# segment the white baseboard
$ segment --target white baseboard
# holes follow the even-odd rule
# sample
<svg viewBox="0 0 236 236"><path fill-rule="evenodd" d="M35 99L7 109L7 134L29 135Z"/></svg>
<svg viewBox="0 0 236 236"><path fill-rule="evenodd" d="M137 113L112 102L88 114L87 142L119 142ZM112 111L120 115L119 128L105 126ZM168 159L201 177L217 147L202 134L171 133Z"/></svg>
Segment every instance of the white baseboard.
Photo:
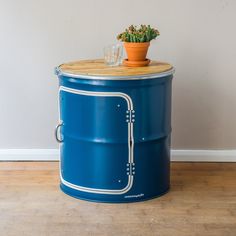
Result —
<svg viewBox="0 0 236 236"><path fill-rule="evenodd" d="M58 161L59 159L59 150L57 149L0 149L0 161Z"/></svg>
<svg viewBox="0 0 236 236"><path fill-rule="evenodd" d="M172 161L185 162L236 162L236 150L171 150L171 159Z"/></svg>
<svg viewBox="0 0 236 236"><path fill-rule="evenodd" d="M236 162L236 150L171 150L171 160L181 162ZM59 161L59 149L0 149L0 161Z"/></svg>

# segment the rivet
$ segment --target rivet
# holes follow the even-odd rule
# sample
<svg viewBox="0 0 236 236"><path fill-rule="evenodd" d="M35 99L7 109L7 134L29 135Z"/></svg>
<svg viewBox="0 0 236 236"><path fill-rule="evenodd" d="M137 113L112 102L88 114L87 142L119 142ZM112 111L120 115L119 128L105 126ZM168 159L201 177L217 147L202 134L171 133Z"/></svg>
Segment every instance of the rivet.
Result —
<svg viewBox="0 0 236 236"><path fill-rule="evenodd" d="M118 180L119 183L121 183L121 180Z"/></svg>
<svg viewBox="0 0 236 236"><path fill-rule="evenodd" d="M127 113L129 113L128 109L126 112Z"/></svg>
<svg viewBox="0 0 236 236"><path fill-rule="evenodd" d="M135 113L134 109L133 111L132 109L132 113Z"/></svg>
<svg viewBox="0 0 236 236"><path fill-rule="evenodd" d="M127 171L129 171L129 168L127 168Z"/></svg>
<svg viewBox="0 0 236 236"><path fill-rule="evenodd" d="M132 122L135 122L135 119L132 119Z"/></svg>
<svg viewBox="0 0 236 236"><path fill-rule="evenodd" d="M136 172L132 172L133 176L135 173Z"/></svg>
<svg viewBox="0 0 236 236"><path fill-rule="evenodd" d="M126 121L127 122L129 122L128 118Z"/></svg>
<svg viewBox="0 0 236 236"><path fill-rule="evenodd" d="M117 107L120 107L120 104L118 104Z"/></svg>

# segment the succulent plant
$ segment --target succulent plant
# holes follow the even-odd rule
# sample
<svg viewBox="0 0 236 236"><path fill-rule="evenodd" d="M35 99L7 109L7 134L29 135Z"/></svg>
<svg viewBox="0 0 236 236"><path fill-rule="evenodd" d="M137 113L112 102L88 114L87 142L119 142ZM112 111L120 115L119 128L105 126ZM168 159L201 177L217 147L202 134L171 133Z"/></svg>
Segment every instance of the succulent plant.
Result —
<svg viewBox="0 0 236 236"><path fill-rule="evenodd" d="M137 26L131 25L123 32L118 35L117 38L117 39L122 41L125 42L135 42L139 43L144 42L149 42L159 36L160 34L158 30L150 27L150 25L142 25L138 28Z"/></svg>

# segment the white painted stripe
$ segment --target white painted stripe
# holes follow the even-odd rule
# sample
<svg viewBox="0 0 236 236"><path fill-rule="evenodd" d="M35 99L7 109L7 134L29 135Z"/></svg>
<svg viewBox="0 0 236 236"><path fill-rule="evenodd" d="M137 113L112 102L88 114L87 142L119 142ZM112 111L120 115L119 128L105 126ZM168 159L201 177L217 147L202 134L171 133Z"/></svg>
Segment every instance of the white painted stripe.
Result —
<svg viewBox="0 0 236 236"><path fill-rule="evenodd" d="M61 165L60 168L60 178L62 183L68 187L81 191L92 193L107 194L123 194L127 192L132 188L133 182L133 177L134 173L132 171L132 166L134 158L133 155L134 142L133 133L133 124L131 121L127 123L128 131L128 162L126 162L130 164L130 172L128 177L128 181L127 186L122 189L99 189L91 188L83 186L76 185L67 181L63 177L61 169ZM127 104L128 111L133 111L133 104L132 100L129 95L121 92L109 92L93 91L89 91L73 89L68 87L60 86L59 89L59 96L58 96L60 99L60 92L62 91L79 95L87 96L91 96L112 97L120 97L126 100ZM60 116L61 112L59 112L59 120L63 125L63 121Z"/></svg>
<svg viewBox="0 0 236 236"><path fill-rule="evenodd" d="M236 162L236 150L171 150L171 161L194 162ZM59 161L59 149L0 149L0 161Z"/></svg>

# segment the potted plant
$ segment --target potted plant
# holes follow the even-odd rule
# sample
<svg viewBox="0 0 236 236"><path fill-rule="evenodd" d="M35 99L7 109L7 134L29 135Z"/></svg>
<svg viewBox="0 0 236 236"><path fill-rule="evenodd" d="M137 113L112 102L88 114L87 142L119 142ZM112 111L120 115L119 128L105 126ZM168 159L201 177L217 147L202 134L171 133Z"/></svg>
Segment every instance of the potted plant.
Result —
<svg viewBox="0 0 236 236"><path fill-rule="evenodd" d="M127 28L124 32L120 33L117 37L117 39L122 41L124 44L128 58L123 61L125 65L134 67L139 66L147 66L150 62L150 60L146 58L147 53L150 43L150 41L154 39L161 34L159 32L158 30L153 28L152 29L150 25L142 25L138 28L137 26L131 25L131 26Z"/></svg>

